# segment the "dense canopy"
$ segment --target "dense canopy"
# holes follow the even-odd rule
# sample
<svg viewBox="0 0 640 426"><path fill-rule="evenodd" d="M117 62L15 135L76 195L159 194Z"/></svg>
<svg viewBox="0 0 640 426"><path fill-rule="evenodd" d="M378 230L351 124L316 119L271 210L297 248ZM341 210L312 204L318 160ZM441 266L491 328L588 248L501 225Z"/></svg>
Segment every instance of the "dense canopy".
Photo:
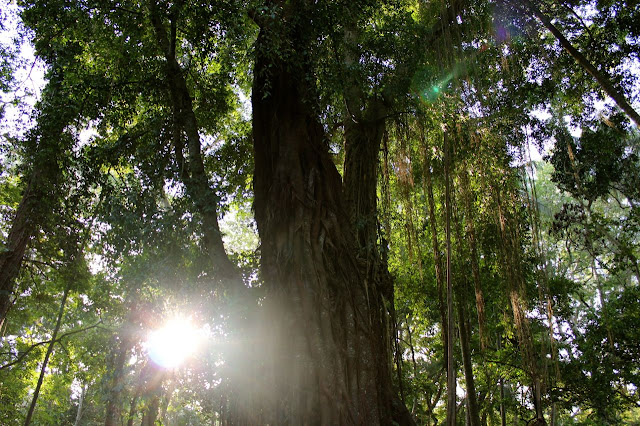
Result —
<svg viewBox="0 0 640 426"><path fill-rule="evenodd" d="M640 421L640 275L640 4L634 0L224 0L213 2L185 0L1 0L0 13L0 425L254 425L347 424L360 425L635 424Z"/></svg>

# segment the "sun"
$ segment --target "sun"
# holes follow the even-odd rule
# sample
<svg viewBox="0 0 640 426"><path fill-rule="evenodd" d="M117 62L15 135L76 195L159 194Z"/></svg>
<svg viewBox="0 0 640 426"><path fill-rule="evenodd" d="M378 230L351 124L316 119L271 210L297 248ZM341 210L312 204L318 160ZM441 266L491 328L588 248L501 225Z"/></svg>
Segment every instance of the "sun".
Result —
<svg viewBox="0 0 640 426"><path fill-rule="evenodd" d="M195 353L202 342L204 334L202 330L193 325L190 318L178 316L168 320L162 328L152 331L149 335L145 345L149 356L154 362L162 367L169 369L175 368L179 366L189 357Z"/></svg>

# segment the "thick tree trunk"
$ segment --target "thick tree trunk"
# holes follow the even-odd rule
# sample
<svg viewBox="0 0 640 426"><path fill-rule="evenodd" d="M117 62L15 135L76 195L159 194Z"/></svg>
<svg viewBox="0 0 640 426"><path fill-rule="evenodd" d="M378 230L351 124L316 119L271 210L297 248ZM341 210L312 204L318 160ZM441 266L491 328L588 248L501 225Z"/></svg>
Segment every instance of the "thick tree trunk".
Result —
<svg viewBox="0 0 640 426"><path fill-rule="evenodd" d="M7 239L5 251L0 253L0 327L1 327L13 302L15 287L15 280L18 275L27 246L29 241L34 234L37 227L38 220L36 218L37 207L42 203L43 193L38 190L40 180L38 176L39 172L35 170L24 191L22 200L20 203L15 216Z"/></svg>
<svg viewBox="0 0 640 426"><path fill-rule="evenodd" d="M26 160L30 167L30 171L26 177L27 184L12 222L8 237L0 254L0 329L15 298L15 281L19 273L26 250L31 239L55 208L56 196L60 179L63 171L59 162L73 141L69 136L64 134L65 127L75 118L74 114L76 105L66 97L63 88L63 77L59 66L51 75L39 106L41 107L36 128L29 133L28 156Z"/></svg>
<svg viewBox="0 0 640 426"><path fill-rule="evenodd" d="M378 376L388 389L392 389L392 375L393 343L396 336L396 326L394 300L394 285L385 260L378 249L378 232L377 189L380 147L385 130L384 116L386 109L379 100L372 100L359 120L349 119L345 125L345 139L344 190L346 206L352 228L355 232L358 250L357 259L365 264L366 272L365 281L377 287L369 296L378 298L372 306L376 311L371 313L375 318L374 323L381 327L377 345L379 365ZM403 423L412 422L410 414L401 398L394 392L384 398L392 398L394 421Z"/></svg>
<svg viewBox="0 0 640 426"><path fill-rule="evenodd" d="M377 258L377 184L380 148L385 128L385 121L380 117L384 108L379 101L372 101L372 105L366 109L367 117L358 121L354 118L347 118L345 125L345 141L344 188L346 204L349 216L356 232L357 243L362 253L368 258Z"/></svg>
<svg viewBox="0 0 640 426"><path fill-rule="evenodd" d="M382 254L378 249L378 228L377 189L380 147L386 130L386 117L389 111L381 96L368 96L363 93L360 82L355 80L349 70L358 64L360 54L357 39L358 31L355 26L347 24L343 33L344 49L344 63L346 75L350 77L343 93L346 107L345 134L344 191L347 212L355 234L358 251L358 258L365 263L366 272L365 281L377 287L372 295L378 298L374 304L376 323L381 324L383 333L380 334L377 357L380 361L379 377L388 384L383 387L391 388L392 368L390 362L393 358L393 349L398 347L397 336L398 332L395 311L393 279L389 273L386 258L386 247L382 244ZM412 424L413 420L404 403L401 378L398 381L401 399L393 392L394 421L398 422ZM397 374L401 377L401 354L396 353ZM386 359L386 366L381 362Z"/></svg>
<svg viewBox="0 0 640 426"><path fill-rule="evenodd" d="M270 40L283 35L271 33L274 22L266 20L258 37L252 99L255 160L255 213L262 244L262 275L265 282L267 311L271 313L271 337L266 343L263 361L270 374L261 381L271 398L254 399L261 407L261 422L279 424L391 424L393 404L390 376L386 373L391 360L382 357L380 346L386 335L380 313L383 309L377 283L368 281L365 265L356 258L357 243L343 199L341 179L328 153L323 129L303 97L308 94L301 66L269 54ZM291 22L289 29L293 45L298 45L296 23ZM283 5L286 14L295 12L290 5Z"/></svg>

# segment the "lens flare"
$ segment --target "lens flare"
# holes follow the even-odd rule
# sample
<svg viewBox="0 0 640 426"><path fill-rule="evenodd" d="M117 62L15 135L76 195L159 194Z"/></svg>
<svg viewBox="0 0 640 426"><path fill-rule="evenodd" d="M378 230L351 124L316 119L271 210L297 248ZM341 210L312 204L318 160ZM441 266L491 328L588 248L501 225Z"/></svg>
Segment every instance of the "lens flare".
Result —
<svg viewBox="0 0 640 426"><path fill-rule="evenodd" d="M175 368L181 365L185 360L196 352L202 341L204 334L202 330L194 326L189 318L179 317L175 317L166 322L163 327L150 333L145 345L149 356L154 362L162 367L169 369Z"/></svg>

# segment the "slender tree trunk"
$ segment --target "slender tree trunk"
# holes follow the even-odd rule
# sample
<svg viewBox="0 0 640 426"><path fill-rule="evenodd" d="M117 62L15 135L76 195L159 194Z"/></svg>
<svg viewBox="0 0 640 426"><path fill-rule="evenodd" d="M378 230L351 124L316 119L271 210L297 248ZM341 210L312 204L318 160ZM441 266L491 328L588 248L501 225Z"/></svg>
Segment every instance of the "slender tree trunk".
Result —
<svg viewBox="0 0 640 426"><path fill-rule="evenodd" d="M499 406L501 422L501 426L505 426L507 425L506 414L506 407L504 401L505 396L504 387L504 380L502 377L499 379L500 397L500 406Z"/></svg>
<svg viewBox="0 0 640 426"><path fill-rule="evenodd" d="M437 385L437 389L433 397L431 394L427 395L427 411L428 419L434 421L434 425L438 424L437 416L434 415L434 410L440 401L442 394L445 390L447 386L441 385L441 377L445 372L446 368L443 367L439 370L434 379L434 381Z"/></svg>
<svg viewBox="0 0 640 426"><path fill-rule="evenodd" d="M485 304L481 281L475 230L474 219L474 210L471 199L471 191L467 171L463 170L461 174L461 187L463 194L465 209L465 214L467 234L467 239L469 243L470 251L470 259L474 286L476 305L478 319L481 348L484 352L487 346L487 338Z"/></svg>
<svg viewBox="0 0 640 426"><path fill-rule="evenodd" d="M29 426L34 412L41 387L46 373L46 369L51 355L55 346L57 337L62 321L65 307L69 291L71 286L71 282L68 282L63 293L63 296L61 301L56 323L52 336L50 344L49 343L42 365L40 374L32 399L24 424L25 426Z"/></svg>
<svg viewBox="0 0 640 426"><path fill-rule="evenodd" d="M173 393L176 387L176 383L174 378L172 378L162 401L162 405L160 413L160 417L162 424L166 424L166 417L169 404L170 404Z"/></svg>
<svg viewBox="0 0 640 426"><path fill-rule="evenodd" d="M87 389L87 385L83 384L81 393L79 398L78 407L75 420L74 422L74 426L80 426L80 422L82 417L83 411L83 405Z"/></svg>
<svg viewBox="0 0 640 426"><path fill-rule="evenodd" d="M131 400L130 407L127 419L127 426L133 426L134 421L136 413L137 406L137 402L139 397L139 393L136 389L136 392Z"/></svg>
<svg viewBox="0 0 640 426"><path fill-rule="evenodd" d="M458 317L458 328L460 339L460 343L464 376L465 376L467 409L465 422L473 426L480 426L480 420L478 398L475 386L475 381L471 353L471 327L467 312L469 304L468 302L467 287L470 287L470 282L466 277L462 277L456 281L455 292ZM452 217L454 224L455 236L458 243L459 256L468 256L467 246L464 243L464 239L462 233L462 218L459 217L459 210L454 208ZM456 206L455 190L452 199L452 205ZM464 169L461 174L462 181L466 172ZM467 210L465 217L469 215Z"/></svg>
<svg viewBox="0 0 640 426"><path fill-rule="evenodd" d="M516 231L513 229L516 225L510 223L504 210L499 190L496 190L496 197L498 221L502 243L502 254L506 276L508 294L512 309L517 336L523 356L525 369L530 375L532 382L532 395L536 416L535 425L545 425L541 395L542 382L538 372L537 359L533 346L533 340L531 334L529 321L526 315L526 308L527 304L525 298L524 279L521 268L520 247Z"/></svg>
<svg viewBox="0 0 640 426"><path fill-rule="evenodd" d="M449 137L446 131L444 134L445 180L445 207L446 211L445 220L446 244L446 270L447 292L447 333L448 337L447 342L447 416L446 420L448 426L456 426L456 370L453 352L454 321L453 310L453 286L451 256L451 231L450 227L451 217L451 198L450 175L451 160L450 155Z"/></svg>
<svg viewBox="0 0 640 426"><path fill-rule="evenodd" d="M176 46L181 3L177 2L168 16L163 16L155 0L148 0L148 13L157 38L157 47L166 60L166 88L169 92L173 117L173 131L174 153L179 171L179 176L202 222L203 240L204 249L209 257L214 279L219 289L223 290L226 297L233 300L234 306L247 306L247 310L231 312L238 341L242 341L249 348L259 344L267 327L254 317L257 311L251 309L253 300L246 297L245 289L241 272L226 254L218 222L219 198L208 177L205 169L198 123L194 110L193 101L187 85L186 77L176 57ZM249 387L249 376L259 368L260 361L253 359L255 355L250 348L235 354L228 364L230 375L228 389L229 407L235 407L232 417L246 410L239 408L248 404L254 393L249 392L243 393L239 389ZM251 416L254 422L259 422L260 413L254 412ZM243 421L240 417L231 421Z"/></svg>
<svg viewBox="0 0 640 426"><path fill-rule="evenodd" d="M105 410L105 426L117 426L121 417L122 399L121 395L124 388L125 368L132 349L135 343L134 330L133 331L134 324L138 323L139 312L136 301L128 302L128 313L121 329L113 339L113 351L111 356L108 360L109 374L107 385L107 398Z"/></svg>
<svg viewBox="0 0 640 426"><path fill-rule="evenodd" d="M411 330L411 325L407 320L407 330L409 342L409 347L411 352L411 356L413 371L413 375L414 379L418 377L418 373L419 374L415 355L415 351L413 341ZM417 399L418 401L417 395L413 395L413 400L411 412L412 416L415 412L415 410L417 403Z"/></svg>
<svg viewBox="0 0 640 426"><path fill-rule="evenodd" d="M438 304L440 316L441 330L444 352L444 360L448 359L448 343L447 315L444 294L444 280L442 268L442 262L437 231L437 221L434 194L433 190L432 173L429 153L425 151L425 170L424 170L428 203L428 215L430 224L433 254L435 267L438 298Z"/></svg>
<svg viewBox="0 0 640 426"><path fill-rule="evenodd" d="M560 380L560 374L557 343L555 335L553 304L552 297L549 290L549 276L547 258L540 229L540 214L538 206L538 202L536 186L534 175L533 163L529 160L530 175L528 170L525 178L529 183L525 182L525 187L531 188L527 193L527 198L531 220L533 240L539 259L539 296L540 302L547 315L551 358L551 362L554 367L554 373L553 377L547 373L546 378L547 387L551 387ZM550 425L554 426L556 421L556 403L552 402L551 406ZM529 146L527 146L529 157L531 159Z"/></svg>
<svg viewBox="0 0 640 426"><path fill-rule="evenodd" d="M554 35L561 45L596 81L602 88L608 96L612 98L619 107L640 127L640 116L626 99L624 95L615 88L605 73L601 72L579 51L566 38L558 28L553 25L552 20L547 16L529 0L508 0L508 2L519 8L525 7L529 9L532 14L537 17L550 32Z"/></svg>
<svg viewBox="0 0 640 426"><path fill-rule="evenodd" d="M120 406L122 385L124 373L124 369L127 359L126 357L132 347L123 340L119 346L120 346L113 362L114 369L111 371L112 377L108 386L107 395L107 399L105 411L105 426L117 426L120 415L121 405Z"/></svg>
<svg viewBox="0 0 640 426"><path fill-rule="evenodd" d="M402 356L402 350L400 341L402 336L402 328L400 324L396 323L394 325L395 334L394 339L394 352L393 357L396 367L396 378L398 386L400 396L400 400L406 407L406 397L404 389L403 381L402 364L403 363ZM409 412L413 415L413 409ZM409 344L412 349L411 342ZM409 327L409 324L406 325Z"/></svg>
<svg viewBox="0 0 640 426"><path fill-rule="evenodd" d="M470 426L480 426L480 419L479 410L471 357L470 334L469 325L465 307L467 303L463 303L464 299L459 301L457 305L458 311L458 322L465 380L466 385L468 408L468 418Z"/></svg>
<svg viewBox="0 0 640 426"><path fill-rule="evenodd" d="M148 405L145 410L141 421L141 426L156 426L156 422L158 415L160 401L160 397L158 395L154 395L148 403Z"/></svg>
<svg viewBox="0 0 640 426"><path fill-rule="evenodd" d="M144 397L146 401L145 409L142 416L141 426L155 426L159 413L163 390L162 385L165 378L165 372L162 368L158 366L152 361L148 361L148 363L145 367L145 374L141 377L144 381Z"/></svg>
<svg viewBox="0 0 640 426"><path fill-rule="evenodd" d="M505 386L504 379L500 373L499 384L499 389L500 399L499 410L501 422L501 426L507 426L506 415L506 406L504 402L505 400ZM502 350L502 336L498 336L497 341L497 346L498 350Z"/></svg>
<svg viewBox="0 0 640 426"><path fill-rule="evenodd" d="M148 363L142 369L139 375L132 399L131 398L130 405L127 420L127 426L133 426L133 425L138 409L137 405L141 395L144 391L145 387L145 382L150 366Z"/></svg>
<svg viewBox="0 0 640 426"><path fill-rule="evenodd" d="M23 192L21 201L12 222L4 249L0 254L0 330L15 298L15 281L20 271L23 259L31 239L59 208L61 179L69 163L63 160L75 144L75 139L67 129L84 113L86 99L86 87L83 83L71 85L65 79L65 72L77 65L77 58L74 49L57 51L55 59L50 58L50 68L47 74L48 81L42 93L42 98L37 105L36 125L26 136L24 164L27 170L24 180L27 184ZM93 86L91 91L98 100L95 111L99 110L104 100L109 98L108 94Z"/></svg>

